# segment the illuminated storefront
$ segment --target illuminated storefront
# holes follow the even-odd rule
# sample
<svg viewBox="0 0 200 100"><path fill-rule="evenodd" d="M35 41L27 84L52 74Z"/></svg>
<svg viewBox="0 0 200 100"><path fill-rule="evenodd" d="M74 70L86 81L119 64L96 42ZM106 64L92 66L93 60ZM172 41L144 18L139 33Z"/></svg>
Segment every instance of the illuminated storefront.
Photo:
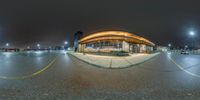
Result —
<svg viewBox="0 0 200 100"><path fill-rule="evenodd" d="M153 50L153 46L154 48L155 44L148 40L142 37L135 35L131 33L119 31L103 31L105 32L100 32L92 34L83 38L79 40L78 51L81 52L103 52L120 51L125 51L131 53L151 53Z"/></svg>

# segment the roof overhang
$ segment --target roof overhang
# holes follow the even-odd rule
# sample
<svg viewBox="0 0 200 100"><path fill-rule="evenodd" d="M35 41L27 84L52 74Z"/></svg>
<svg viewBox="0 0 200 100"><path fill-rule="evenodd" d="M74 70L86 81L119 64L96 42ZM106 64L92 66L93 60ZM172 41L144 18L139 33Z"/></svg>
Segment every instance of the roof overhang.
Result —
<svg viewBox="0 0 200 100"><path fill-rule="evenodd" d="M84 44L89 43L101 41L108 41L112 40L123 41L132 42L130 43L144 44L152 46L154 46L156 45L152 42L144 38L131 33L119 31L103 31L105 32L100 32L89 35L85 37L80 40L79 41L80 44Z"/></svg>

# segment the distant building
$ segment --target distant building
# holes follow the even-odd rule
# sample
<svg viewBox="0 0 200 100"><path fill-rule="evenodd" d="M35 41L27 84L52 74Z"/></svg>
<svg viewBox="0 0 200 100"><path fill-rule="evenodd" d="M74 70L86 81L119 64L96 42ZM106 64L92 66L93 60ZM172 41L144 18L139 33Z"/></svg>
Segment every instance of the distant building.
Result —
<svg viewBox="0 0 200 100"><path fill-rule="evenodd" d="M152 42L142 37L135 35L131 33L119 31L103 31L105 32L100 32L92 34L81 39L79 41L78 51L81 52L104 52L121 51L125 51L131 53L150 53L154 50L153 47L155 47L155 44Z"/></svg>
<svg viewBox="0 0 200 100"><path fill-rule="evenodd" d="M83 32L79 31L75 33L74 36L74 48L76 52L78 48L78 42L83 36Z"/></svg>
<svg viewBox="0 0 200 100"><path fill-rule="evenodd" d="M158 51L162 51L165 52L169 50L169 47L165 46L158 46L157 49Z"/></svg>

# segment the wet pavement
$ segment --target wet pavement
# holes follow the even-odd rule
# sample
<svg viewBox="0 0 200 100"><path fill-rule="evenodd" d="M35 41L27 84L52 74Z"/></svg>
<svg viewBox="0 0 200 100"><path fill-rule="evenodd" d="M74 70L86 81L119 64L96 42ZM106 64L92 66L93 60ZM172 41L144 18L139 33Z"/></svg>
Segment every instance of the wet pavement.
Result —
<svg viewBox="0 0 200 100"><path fill-rule="evenodd" d="M153 58L148 61L136 66L131 67L122 69L105 69L96 67L85 63L72 56L62 53L57 53L51 52L42 53L38 52L36 53L20 53L14 54L10 53L6 54L0 54L0 100L190 100L196 100L200 99L200 76L200 56L196 55L179 55L171 53L163 53ZM22 79L15 79L15 77L21 77L29 75L32 76Z"/></svg>

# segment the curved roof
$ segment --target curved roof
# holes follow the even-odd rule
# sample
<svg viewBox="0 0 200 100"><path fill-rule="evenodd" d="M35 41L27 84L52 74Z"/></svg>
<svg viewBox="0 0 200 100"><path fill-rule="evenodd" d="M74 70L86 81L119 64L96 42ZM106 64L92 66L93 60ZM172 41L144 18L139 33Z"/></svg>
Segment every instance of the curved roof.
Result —
<svg viewBox="0 0 200 100"><path fill-rule="evenodd" d="M156 45L152 42L142 37L135 35L131 33L120 31L105 31L103 32L98 32L87 36L79 40L79 43L83 44L86 43L101 41L112 40L121 40L133 43L142 44L151 45L149 46L154 46Z"/></svg>

